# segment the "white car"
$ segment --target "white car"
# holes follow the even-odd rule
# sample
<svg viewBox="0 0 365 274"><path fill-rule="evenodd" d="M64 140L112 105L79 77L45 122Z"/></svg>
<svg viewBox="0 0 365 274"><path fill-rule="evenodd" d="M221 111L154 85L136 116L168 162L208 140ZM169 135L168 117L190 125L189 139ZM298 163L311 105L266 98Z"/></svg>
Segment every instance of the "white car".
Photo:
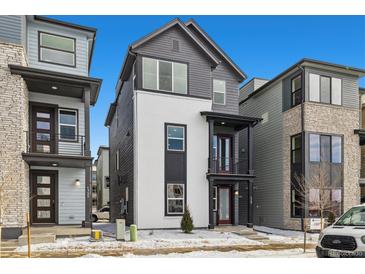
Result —
<svg viewBox="0 0 365 274"><path fill-rule="evenodd" d="M328 257L365 257L365 203L351 208L344 214L332 225L322 231L319 236L318 244L316 248L317 257L321 258Z"/></svg>
<svg viewBox="0 0 365 274"><path fill-rule="evenodd" d="M102 219L107 220L109 220L110 216L110 210L109 206L105 206L96 212L92 213L92 222L97 222L97 221Z"/></svg>

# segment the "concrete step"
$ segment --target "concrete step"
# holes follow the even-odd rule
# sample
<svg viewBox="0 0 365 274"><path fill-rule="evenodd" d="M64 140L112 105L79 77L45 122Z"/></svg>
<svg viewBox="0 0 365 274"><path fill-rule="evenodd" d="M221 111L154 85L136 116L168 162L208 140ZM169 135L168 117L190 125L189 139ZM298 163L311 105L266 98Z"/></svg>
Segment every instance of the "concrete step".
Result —
<svg viewBox="0 0 365 274"><path fill-rule="evenodd" d="M235 234L242 236L246 236L257 235L257 233L255 231L247 229L243 229L245 230L236 231L238 232L232 232Z"/></svg>
<svg viewBox="0 0 365 274"><path fill-rule="evenodd" d="M31 244L48 243L54 243L56 240L56 236L55 234L47 233L49 234L44 233L46 234L36 234L31 236ZM27 235L21 235L18 239L18 245L20 246L27 245Z"/></svg>
<svg viewBox="0 0 365 274"><path fill-rule="evenodd" d="M251 236L246 236L248 239L258 241L270 240L268 237L259 235L249 235Z"/></svg>

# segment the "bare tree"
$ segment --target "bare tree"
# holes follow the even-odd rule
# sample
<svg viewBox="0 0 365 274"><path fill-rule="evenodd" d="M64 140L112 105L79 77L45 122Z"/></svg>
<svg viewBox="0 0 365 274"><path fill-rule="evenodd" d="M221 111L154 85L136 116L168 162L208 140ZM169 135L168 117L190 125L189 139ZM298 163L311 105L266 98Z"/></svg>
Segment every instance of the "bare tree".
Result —
<svg viewBox="0 0 365 274"><path fill-rule="evenodd" d="M325 218L328 214L332 213L336 215L340 214L340 212L335 212L340 208L339 206L342 202L341 187L339 186L342 178L342 169L341 165L334 165L327 162L321 162L312 166L309 177L305 177L302 175L294 175L294 180L291 184L296 193L294 202L297 207L302 209L303 215L302 213L304 232L304 251L306 246L306 234L308 230L308 222L307 218L316 216L320 218L320 230L324 229ZM332 173L335 176L331 176Z"/></svg>

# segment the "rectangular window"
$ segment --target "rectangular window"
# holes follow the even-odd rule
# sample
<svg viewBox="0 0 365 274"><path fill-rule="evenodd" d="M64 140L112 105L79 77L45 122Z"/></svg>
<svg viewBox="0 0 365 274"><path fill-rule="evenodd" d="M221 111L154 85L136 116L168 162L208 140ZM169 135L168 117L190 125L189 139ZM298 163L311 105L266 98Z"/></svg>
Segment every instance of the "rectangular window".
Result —
<svg viewBox="0 0 365 274"><path fill-rule="evenodd" d="M185 128L181 126L176 126L168 125L167 128L167 150L170 151L184 151L185 149Z"/></svg>
<svg viewBox="0 0 365 274"><path fill-rule="evenodd" d="M225 105L226 89L225 81L221 80L213 79L213 103L216 104Z"/></svg>
<svg viewBox="0 0 365 274"><path fill-rule="evenodd" d="M297 76L291 80L291 97L292 97L291 101L292 107L293 107L301 103L302 93L302 79L301 75L299 75Z"/></svg>
<svg viewBox="0 0 365 274"><path fill-rule="evenodd" d="M309 91L310 101L316 102L320 102L320 77L319 75L310 73L309 76Z"/></svg>
<svg viewBox="0 0 365 274"><path fill-rule="evenodd" d="M331 77L314 74L310 73L309 76L309 100L313 102L320 102L330 104L338 105L342 105L342 80L338 78Z"/></svg>
<svg viewBox="0 0 365 274"><path fill-rule="evenodd" d="M66 110L60 109L59 112L59 128L60 140L71 141L77 141L77 111L75 110Z"/></svg>
<svg viewBox="0 0 365 274"><path fill-rule="evenodd" d="M302 173L302 134L298 134L291 137L291 171L290 169L291 175L291 213L292 217L301 217L302 213L302 198L300 197L300 193L298 193L298 181Z"/></svg>
<svg viewBox="0 0 365 274"><path fill-rule="evenodd" d="M338 136L332 136L331 141L332 141L331 146L332 152L332 163L342 163L342 138Z"/></svg>
<svg viewBox="0 0 365 274"><path fill-rule="evenodd" d="M129 188L127 187L125 187L125 214L128 214L129 200Z"/></svg>
<svg viewBox="0 0 365 274"><path fill-rule="evenodd" d="M47 33L39 32L39 61L44 62L53 63L62 65L75 67L75 43L76 39Z"/></svg>
<svg viewBox="0 0 365 274"><path fill-rule="evenodd" d="M158 90L175 93L183 94L187 94L187 64L154 59L145 57L142 57L142 63L143 85L142 83L143 89Z"/></svg>
<svg viewBox="0 0 365 274"><path fill-rule="evenodd" d="M302 161L302 146L301 142L302 142L301 134L294 136L292 138L291 146L292 145L291 149L292 153L292 163L294 164L301 163Z"/></svg>
<svg viewBox="0 0 365 274"><path fill-rule="evenodd" d="M310 162L319 162L320 160L320 135L314 134L310 134L309 137L309 147Z"/></svg>
<svg viewBox="0 0 365 274"><path fill-rule="evenodd" d="M184 184L167 184L167 213L170 214L183 214L185 205L184 198L185 193L184 192Z"/></svg>
<svg viewBox="0 0 365 274"><path fill-rule="evenodd" d="M217 187L213 187L213 211L217 211L217 201L218 203L217 198L217 194L218 192Z"/></svg>
<svg viewBox="0 0 365 274"><path fill-rule="evenodd" d="M119 150L117 150L116 155L116 170L119 170Z"/></svg>

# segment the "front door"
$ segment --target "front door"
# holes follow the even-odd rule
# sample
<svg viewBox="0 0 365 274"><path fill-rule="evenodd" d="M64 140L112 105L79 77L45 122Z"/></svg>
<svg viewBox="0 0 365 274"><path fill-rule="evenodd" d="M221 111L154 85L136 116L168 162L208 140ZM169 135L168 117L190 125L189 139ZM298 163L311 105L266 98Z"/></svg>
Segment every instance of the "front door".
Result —
<svg viewBox="0 0 365 274"><path fill-rule="evenodd" d="M219 187L218 188L218 224L232 224L231 211L231 187L221 186Z"/></svg>
<svg viewBox="0 0 365 274"><path fill-rule="evenodd" d="M54 171L32 171L31 176L31 201L32 223L55 223L55 196L57 173Z"/></svg>
<svg viewBox="0 0 365 274"><path fill-rule="evenodd" d="M31 133L32 143L32 152L49 153L55 153L55 149L54 116L54 109L52 108L34 106L32 112L32 129Z"/></svg>

